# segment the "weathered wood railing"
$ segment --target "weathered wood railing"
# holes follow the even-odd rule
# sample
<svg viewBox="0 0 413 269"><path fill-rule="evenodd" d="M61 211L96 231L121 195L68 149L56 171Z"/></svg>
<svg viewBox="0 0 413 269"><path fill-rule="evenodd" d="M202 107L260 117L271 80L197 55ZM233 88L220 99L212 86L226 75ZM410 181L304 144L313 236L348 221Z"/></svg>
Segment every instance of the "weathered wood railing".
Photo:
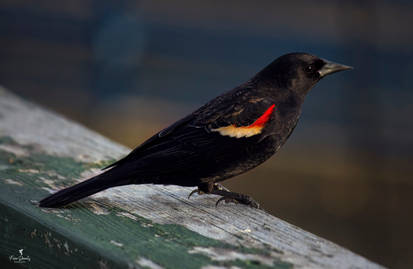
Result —
<svg viewBox="0 0 413 269"><path fill-rule="evenodd" d="M337 245L298 228L262 211L239 205L221 205L215 209L216 197L198 196L188 201L187 197L192 188L147 185L119 187L102 192L64 209L44 209L37 207L36 202L49 193L70 185L98 172L100 167L127 153L128 149L113 142L79 125L17 97L0 87L0 262L7 266L19 261L34 268L227 268L235 266L241 268L377 268L382 267Z"/></svg>

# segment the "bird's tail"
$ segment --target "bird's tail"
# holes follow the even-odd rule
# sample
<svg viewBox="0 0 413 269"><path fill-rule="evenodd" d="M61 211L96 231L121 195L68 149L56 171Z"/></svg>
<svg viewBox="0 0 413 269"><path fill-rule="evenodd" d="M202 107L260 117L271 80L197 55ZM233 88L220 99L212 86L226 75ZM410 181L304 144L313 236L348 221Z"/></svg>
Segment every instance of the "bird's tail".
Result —
<svg viewBox="0 0 413 269"><path fill-rule="evenodd" d="M75 185L59 191L43 199L39 202L39 206L42 207L55 208L62 207L68 204L111 187L119 186L127 184L126 182L118 181L115 184L112 176L108 175L110 171L108 171L82 182Z"/></svg>

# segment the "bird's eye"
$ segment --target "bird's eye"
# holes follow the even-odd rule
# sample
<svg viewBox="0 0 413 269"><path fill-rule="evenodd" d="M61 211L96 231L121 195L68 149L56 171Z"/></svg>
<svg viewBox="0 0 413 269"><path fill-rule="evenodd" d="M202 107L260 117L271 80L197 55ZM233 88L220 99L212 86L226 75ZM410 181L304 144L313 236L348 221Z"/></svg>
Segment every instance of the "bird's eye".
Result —
<svg viewBox="0 0 413 269"><path fill-rule="evenodd" d="M310 66L309 64L306 68L306 72L311 73L314 71L315 67L312 63Z"/></svg>

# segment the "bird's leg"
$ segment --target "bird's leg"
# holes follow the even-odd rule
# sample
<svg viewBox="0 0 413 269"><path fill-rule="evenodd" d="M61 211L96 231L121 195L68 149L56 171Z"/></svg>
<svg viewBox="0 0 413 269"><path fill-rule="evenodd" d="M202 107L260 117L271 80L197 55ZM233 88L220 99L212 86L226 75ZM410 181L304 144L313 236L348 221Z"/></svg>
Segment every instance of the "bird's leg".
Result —
<svg viewBox="0 0 413 269"><path fill-rule="evenodd" d="M199 194L197 195L208 194L215 189L218 190L223 190L229 192L231 191L219 183L207 182L209 183L204 183L198 186L198 188L194 190L189 194L188 199L195 193Z"/></svg>
<svg viewBox="0 0 413 269"><path fill-rule="evenodd" d="M232 192L225 190L221 190L216 188L212 188L214 189L210 192L210 194L214 194L222 196L216 203L216 207L221 201L239 203L241 204L248 205L254 208L260 208L260 205L253 199L249 196L247 195L234 192Z"/></svg>
<svg viewBox="0 0 413 269"><path fill-rule="evenodd" d="M221 184L218 183L214 183L213 188L214 189L223 190L229 192L230 192L230 190Z"/></svg>
<svg viewBox="0 0 413 269"><path fill-rule="evenodd" d="M202 194L213 194L223 196L215 203L217 207L220 202L224 201L228 203L230 202L243 204L248 205L254 208L260 208L260 205L253 199L248 195L232 192L228 189L219 183L208 182L199 185L198 188L194 190L189 194L188 199L195 193Z"/></svg>

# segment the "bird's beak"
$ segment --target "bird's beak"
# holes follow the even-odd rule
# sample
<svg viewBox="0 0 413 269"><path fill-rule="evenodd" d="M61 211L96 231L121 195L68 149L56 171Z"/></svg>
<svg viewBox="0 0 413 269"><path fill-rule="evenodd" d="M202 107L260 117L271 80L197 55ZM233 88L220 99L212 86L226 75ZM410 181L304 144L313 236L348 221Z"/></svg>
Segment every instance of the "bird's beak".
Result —
<svg viewBox="0 0 413 269"><path fill-rule="evenodd" d="M321 78L327 75L332 74L337 72L346 70L353 69L353 67L340 64L325 60L324 59L325 64L318 72Z"/></svg>

